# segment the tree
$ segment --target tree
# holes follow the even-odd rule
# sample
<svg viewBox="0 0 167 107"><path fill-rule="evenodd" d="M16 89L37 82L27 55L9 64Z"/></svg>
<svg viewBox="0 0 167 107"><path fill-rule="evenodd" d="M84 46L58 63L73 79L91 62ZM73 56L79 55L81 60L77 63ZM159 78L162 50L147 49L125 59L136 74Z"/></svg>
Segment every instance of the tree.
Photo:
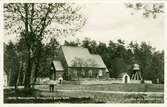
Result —
<svg viewBox="0 0 167 107"><path fill-rule="evenodd" d="M81 46L85 48L88 48L89 52L94 54L98 52L96 51L97 43L95 40L90 40L92 39L86 37L82 42L82 45Z"/></svg>
<svg viewBox="0 0 167 107"><path fill-rule="evenodd" d="M36 75L39 77L47 77L49 74L48 70L50 69L50 65L52 61L58 57L58 52L60 45L58 41L57 42L56 38L51 38L49 42L50 43L45 44L42 48L41 56L42 56L40 60L40 69L38 73Z"/></svg>
<svg viewBox="0 0 167 107"><path fill-rule="evenodd" d="M12 74L13 69L12 71L12 64L13 66L12 61L12 56L14 52L13 53L14 49L13 51L14 45L10 40L9 44L4 44L4 72L8 75L7 78L9 86L13 85L13 83L10 83L13 81L12 78L11 79L13 72Z"/></svg>
<svg viewBox="0 0 167 107"><path fill-rule="evenodd" d="M138 60L140 65L140 69L141 69L143 75L142 75L144 79L153 80L150 78L154 78L154 74L152 74L151 66L152 62L152 56L153 50L152 46L151 46L144 42L142 42L140 46L140 49L138 53L138 58L139 56Z"/></svg>
<svg viewBox="0 0 167 107"><path fill-rule="evenodd" d="M15 33L20 34L20 41L24 41L26 47L27 53L27 67L25 75L25 82L24 84L25 88L30 88L30 82L31 84L30 78L32 74L32 69L35 64L35 68L34 72L38 72L39 70L39 64L41 56L41 48L39 48L43 45L42 41L47 39L51 36L49 35L56 36L65 36L65 35L73 33L80 30L85 24L86 19L81 15L80 10L81 9L76 6L73 5L75 4L55 3L51 4L51 3L46 4L44 3L39 4L29 3L10 3L4 5L5 27L8 31L8 33Z"/></svg>
<svg viewBox="0 0 167 107"><path fill-rule="evenodd" d="M71 41L66 41L65 39L64 45L69 46L73 46L77 47L81 45L80 44L79 42Z"/></svg>
<svg viewBox="0 0 167 107"><path fill-rule="evenodd" d="M164 4L162 3L126 3L126 5L125 3L126 7L137 10L138 11L142 11L143 16L147 17L151 17L151 16L155 19L156 19L158 15L164 12Z"/></svg>
<svg viewBox="0 0 167 107"><path fill-rule="evenodd" d="M8 76L8 78L7 78L9 86L15 86L15 88L17 88L16 85L17 85L17 81L18 75L17 75L19 72L19 65L20 67L19 62L18 51L16 49L15 43L14 45L10 40L9 44L4 44L5 51L4 52L4 70Z"/></svg>

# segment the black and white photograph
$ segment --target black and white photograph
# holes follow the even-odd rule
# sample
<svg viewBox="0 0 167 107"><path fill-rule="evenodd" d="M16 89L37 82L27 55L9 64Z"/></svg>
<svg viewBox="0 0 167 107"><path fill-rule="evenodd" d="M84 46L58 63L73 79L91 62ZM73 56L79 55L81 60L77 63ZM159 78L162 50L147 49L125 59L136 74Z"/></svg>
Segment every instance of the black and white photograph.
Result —
<svg viewBox="0 0 167 107"><path fill-rule="evenodd" d="M165 2L90 2L68 2L26 3L17 2L17 3L8 2L3 4L3 21L4 25L3 30L3 99L4 104L73 104L165 104L165 71L164 67L165 31Z"/></svg>

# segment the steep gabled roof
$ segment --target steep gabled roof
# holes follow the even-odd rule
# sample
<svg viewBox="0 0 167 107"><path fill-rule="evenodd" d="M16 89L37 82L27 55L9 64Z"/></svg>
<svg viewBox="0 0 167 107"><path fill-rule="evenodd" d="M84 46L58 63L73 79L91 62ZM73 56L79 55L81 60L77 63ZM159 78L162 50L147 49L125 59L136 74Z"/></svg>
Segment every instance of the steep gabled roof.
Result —
<svg viewBox="0 0 167 107"><path fill-rule="evenodd" d="M75 59L76 61L76 57L78 59L80 59L85 62L88 64L83 64L82 67L89 67L102 68L106 68L106 66L103 61L100 55L92 54L90 54L87 48L78 47L68 46L63 46L61 47L66 61L68 66L68 67L72 67L74 66L73 63Z"/></svg>
<svg viewBox="0 0 167 107"><path fill-rule="evenodd" d="M91 54L91 59L96 62L94 63L98 65L95 66L98 66L100 68L106 68L106 66L103 61L100 55L95 54Z"/></svg>
<svg viewBox="0 0 167 107"><path fill-rule="evenodd" d="M55 60L51 63L53 63L54 67L57 71L63 71L64 70L62 65L60 61Z"/></svg>

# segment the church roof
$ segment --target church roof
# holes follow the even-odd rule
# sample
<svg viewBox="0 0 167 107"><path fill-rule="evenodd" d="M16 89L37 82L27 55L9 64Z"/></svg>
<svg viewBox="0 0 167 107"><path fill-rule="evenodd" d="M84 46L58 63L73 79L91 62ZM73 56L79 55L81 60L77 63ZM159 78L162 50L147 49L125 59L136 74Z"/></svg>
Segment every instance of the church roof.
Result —
<svg viewBox="0 0 167 107"><path fill-rule="evenodd" d="M64 70L61 62L56 60L55 60L52 62L54 67L57 71L63 71Z"/></svg>
<svg viewBox="0 0 167 107"><path fill-rule="evenodd" d="M100 55L94 54L90 54L87 48L78 47L68 46L63 46L61 47L65 58L68 66L71 67L87 67L102 68L106 68L106 66L103 61ZM75 65L75 62L79 62L78 63L82 62L84 64L80 65Z"/></svg>

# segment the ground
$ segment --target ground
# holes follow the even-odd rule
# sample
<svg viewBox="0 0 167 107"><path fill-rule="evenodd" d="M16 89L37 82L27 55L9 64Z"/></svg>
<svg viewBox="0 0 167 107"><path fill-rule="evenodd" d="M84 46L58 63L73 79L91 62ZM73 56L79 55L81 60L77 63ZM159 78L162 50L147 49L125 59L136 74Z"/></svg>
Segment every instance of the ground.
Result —
<svg viewBox="0 0 167 107"><path fill-rule="evenodd" d="M104 91L116 91L131 92L162 92L164 91L163 87L165 87L161 84L95 84L89 85L91 84L87 85L79 85L67 84L63 84L61 85L57 85L55 88L58 90L97 90L101 91L99 90ZM39 89L44 90L48 90L48 86L47 85L41 86L43 85L37 85L36 88Z"/></svg>
<svg viewBox="0 0 167 107"><path fill-rule="evenodd" d="M17 95L14 90L13 93L11 89L5 90L5 98L4 102L7 103L17 103L15 102L22 103L26 102L35 103L162 103L164 102L163 97L164 99L163 91L164 93L164 85L160 84L107 84L81 85L64 84L60 85L55 86L55 92L49 92L49 90L48 85L39 85L35 86L35 89L34 93L26 92L29 94L24 95L23 93L21 96L21 91L17 91ZM29 95L30 99L25 95ZM16 96L20 96L16 98L15 99ZM27 97L26 99L22 97ZM33 98L34 96L34 100L32 100Z"/></svg>

